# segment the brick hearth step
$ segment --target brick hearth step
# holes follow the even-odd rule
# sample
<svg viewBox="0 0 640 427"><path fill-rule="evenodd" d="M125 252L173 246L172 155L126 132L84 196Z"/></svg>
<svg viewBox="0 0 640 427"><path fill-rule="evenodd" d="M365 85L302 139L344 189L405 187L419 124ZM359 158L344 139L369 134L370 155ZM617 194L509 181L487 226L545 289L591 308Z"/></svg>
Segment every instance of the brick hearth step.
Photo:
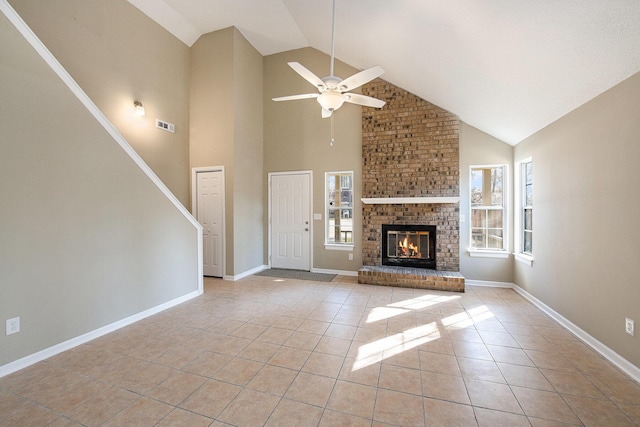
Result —
<svg viewBox="0 0 640 427"><path fill-rule="evenodd" d="M358 283L363 284L406 287L422 289L452 291L455 292L464 292L465 288L465 280L461 273L457 272L443 271L419 268L388 266L363 266L358 272Z"/></svg>

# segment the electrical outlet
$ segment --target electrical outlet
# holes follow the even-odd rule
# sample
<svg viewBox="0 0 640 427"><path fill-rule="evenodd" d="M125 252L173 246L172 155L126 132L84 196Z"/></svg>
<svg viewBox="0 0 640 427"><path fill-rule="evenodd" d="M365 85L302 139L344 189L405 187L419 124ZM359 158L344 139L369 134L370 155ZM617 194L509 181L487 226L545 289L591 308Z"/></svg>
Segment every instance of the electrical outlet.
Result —
<svg viewBox="0 0 640 427"><path fill-rule="evenodd" d="M348 258L349 260L353 260L353 253L349 253Z"/></svg>
<svg viewBox="0 0 640 427"><path fill-rule="evenodd" d="M17 317L16 318L8 319L6 321L6 336L20 332L20 319L21 318Z"/></svg>
<svg viewBox="0 0 640 427"><path fill-rule="evenodd" d="M627 318L625 320L625 332L630 335L633 336L634 336L634 320Z"/></svg>

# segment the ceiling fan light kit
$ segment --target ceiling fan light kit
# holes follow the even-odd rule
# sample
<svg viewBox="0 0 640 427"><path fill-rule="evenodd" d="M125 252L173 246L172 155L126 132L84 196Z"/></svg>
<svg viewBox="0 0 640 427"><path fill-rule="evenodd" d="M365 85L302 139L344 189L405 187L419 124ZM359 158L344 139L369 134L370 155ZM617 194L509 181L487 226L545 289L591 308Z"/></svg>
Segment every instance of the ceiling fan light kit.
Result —
<svg viewBox="0 0 640 427"><path fill-rule="evenodd" d="M332 38L331 49L330 75L321 79L312 72L298 62L289 62L288 65L302 77L317 88L320 93L314 93L286 96L273 98L273 101L288 101L293 100L315 98L322 108L322 118L332 117L334 111L338 109L346 102L368 107L380 108L385 105L384 101L364 95L347 92L361 86L378 77L385 72L381 67L377 66L364 70L343 80L333 74L335 58L334 52L335 30L335 0L333 0Z"/></svg>

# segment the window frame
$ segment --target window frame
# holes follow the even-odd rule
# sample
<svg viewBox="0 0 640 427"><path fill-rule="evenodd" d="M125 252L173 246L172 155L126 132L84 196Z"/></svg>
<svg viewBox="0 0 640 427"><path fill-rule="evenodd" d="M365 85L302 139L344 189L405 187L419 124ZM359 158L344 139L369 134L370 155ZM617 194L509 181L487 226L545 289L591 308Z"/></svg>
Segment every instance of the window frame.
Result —
<svg viewBox="0 0 640 427"><path fill-rule="evenodd" d="M508 258L509 254L508 224L509 220L508 176L509 164L483 164L481 165L469 165L469 243L468 254L472 257ZM474 206L472 202L472 192L473 186L472 182L473 176L473 170L482 169L494 169L497 168L502 168L502 206L492 205L488 205ZM488 220L489 211L501 210L502 214L502 222L501 226L502 236L502 248L494 248L484 247L480 248L472 246L473 242L473 230L479 227L474 227L474 211L484 211L486 216L484 229L487 230L497 227L489 227Z"/></svg>
<svg viewBox="0 0 640 427"><path fill-rule="evenodd" d="M534 259L533 244L532 246L534 228L532 224L530 229L525 229L525 223L526 211L530 211L533 220L533 196L530 204L527 203L527 187L530 187L532 196L534 186L533 171L531 174L531 181L527 182L526 171L527 165L530 165L532 171L533 167L532 157L527 157L517 163L517 176L518 184L516 188L518 189L517 200L518 199L516 240L515 245L516 249L515 256L517 260L525 264L532 265ZM530 233L531 251L525 253L525 234Z"/></svg>
<svg viewBox="0 0 640 427"><path fill-rule="evenodd" d="M354 182L355 176L354 171L334 171L330 172L325 172L325 231L324 244L326 249L335 250L343 250L352 251L354 247ZM350 204L343 206L341 201L340 207L334 207L330 206L330 176L344 176L346 175L350 176L350 188L351 196ZM350 233L350 241L340 241L338 242L329 240L330 232L331 228L336 226L331 224L332 216L331 211L339 211L340 218L351 219L351 229L344 231ZM343 217L343 211L350 211L350 218ZM345 190L340 189L341 192ZM334 191L338 191L336 188Z"/></svg>

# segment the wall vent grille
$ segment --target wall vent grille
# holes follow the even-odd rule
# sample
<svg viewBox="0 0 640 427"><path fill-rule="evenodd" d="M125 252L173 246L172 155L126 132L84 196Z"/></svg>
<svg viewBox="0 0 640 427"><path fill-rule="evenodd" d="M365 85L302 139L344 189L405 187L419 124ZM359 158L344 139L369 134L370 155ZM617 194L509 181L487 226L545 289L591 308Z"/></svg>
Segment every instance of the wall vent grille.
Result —
<svg viewBox="0 0 640 427"><path fill-rule="evenodd" d="M175 132L175 125L158 119L156 119L156 127L159 129L167 131L173 133Z"/></svg>

